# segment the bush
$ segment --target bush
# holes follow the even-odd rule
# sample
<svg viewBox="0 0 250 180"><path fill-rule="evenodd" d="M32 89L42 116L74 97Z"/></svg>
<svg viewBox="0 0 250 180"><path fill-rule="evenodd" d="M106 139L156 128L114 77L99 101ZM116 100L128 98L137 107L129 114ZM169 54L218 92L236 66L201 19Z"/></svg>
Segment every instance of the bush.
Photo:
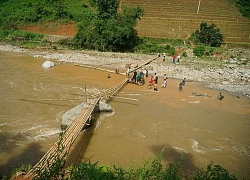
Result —
<svg viewBox="0 0 250 180"><path fill-rule="evenodd" d="M10 34L10 32L2 29L0 29L0 40L5 40L8 35Z"/></svg>
<svg viewBox="0 0 250 180"><path fill-rule="evenodd" d="M136 20L140 18L143 14L143 10L139 7L131 8L125 8L122 13L118 13L117 11L119 4L119 0L98 0L97 3L97 9L96 13L92 13L92 15L89 15L89 18L85 18L82 22L78 27L78 31L74 39L75 46L77 47L84 48L93 49L101 51L119 51L121 52L130 50L138 44L138 38L136 30L134 28L136 24Z"/></svg>
<svg viewBox="0 0 250 180"><path fill-rule="evenodd" d="M167 43L169 43L169 41L168 39L164 39L148 38L142 37L139 42L137 46L134 48L134 52L141 53L151 54L152 53L161 53L166 52L167 55L171 56L175 54L175 48Z"/></svg>
<svg viewBox="0 0 250 180"><path fill-rule="evenodd" d="M196 172L192 174L192 179L195 180L213 180L211 179L220 180L236 180L237 178L236 179L235 175L229 173L228 170L224 169L222 166L218 165L215 165L211 164L207 166L207 169L199 168Z"/></svg>
<svg viewBox="0 0 250 180"><path fill-rule="evenodd" d="M183 57L187 57L187 53L185 52L183 52L182 55Z"/></svg>
<svg viewBox="0 0 250 180"><path fill-rule="evenodd" d="M236 4L236 7L238 7L241 14L245 17L250 18L250 1L248 0L238 0Z"/></svg>
<svg viewBox="0 0 250 180"><path fill-rule="evenodd" d="M197 30L191 35L190 40L197 44L203 44L214 47L220 47L223 42L224 37L223 36L220 31L220 29L216 28L216 26L215 24L211 24L209 27L206 22L202 22L200 25L200 29Z"/></svg>
<svg viewBox="0 0 250 180"><path fill-rule="evenodd" d="M120 166L116 166L110 167L103 165L98 165L98 162L92 163L90 161L72 165L66 169L63 169L67 153L62 157L55 153L55 157L48 157L56 160L46 171L43 171L39 168L35 169L36 176L33 178L38 180L43 179L69 179L73 180L86 179L101 179L124 180L135 180L139 179L142 180L146 179L151 180L155 179L160 180L186 180L190 179L197 180L209 180L213 179L218 180L235 180L237 179L235 175L230 173L220 165L215 165L211 164L206 167L206 169L199 167L197 171L193 171L193 173L187 177L182 173L186 170L182 167L183 155L177 162L164 165L162 163L162 155L159 155L153 159L144 160L143 165L134 168L130 167L127 169L125 169ZM60 146L62 151L64 146ZM44 166L47 167L46 160Z"/></svg>
<svg viewBox="0 0 250 180"><path fill-rule="evenodd" d="M204 55L205 51L206 50L204 46L196 46L193 50L194 54L199 57L202 57Z"/></svg>

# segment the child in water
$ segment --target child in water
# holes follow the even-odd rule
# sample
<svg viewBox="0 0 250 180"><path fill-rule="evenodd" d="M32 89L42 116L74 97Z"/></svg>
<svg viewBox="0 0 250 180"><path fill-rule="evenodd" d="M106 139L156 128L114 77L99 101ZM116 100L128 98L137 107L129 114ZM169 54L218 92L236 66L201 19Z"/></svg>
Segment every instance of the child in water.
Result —
<svg viewBox="0 0 250 180"><path fill-rule="evenodd" d="M151 76L148 87L149 88L151 89L154 82L154 80L153 76Z"/></svg>
<svg viewBox="0 0 250 180"><path fill-rule="evenodd" d="M186 79L185 77L182 81L182 85L185 86L186 80Z"/></svg>
<svg viewBox="0 0 250 180"><path fill-rule="evenodd" d="M163 85L161 86L165 88L167 84L167 79L168 79L165 73L164 75L162 84Z"/></svg>
<svg viewBox="0 0 250 180"><path fill-rule="evenodd" d="M222 100L224 99L224 96L220 93L222 92L220 92L217 98L217 99Z"/></svg>
<svg viewBox="0 0 250 180"><path fill-rule="evenodd" d="M183 83L181 81L179 84L179 90L182 91L182 89Z"/></svg>

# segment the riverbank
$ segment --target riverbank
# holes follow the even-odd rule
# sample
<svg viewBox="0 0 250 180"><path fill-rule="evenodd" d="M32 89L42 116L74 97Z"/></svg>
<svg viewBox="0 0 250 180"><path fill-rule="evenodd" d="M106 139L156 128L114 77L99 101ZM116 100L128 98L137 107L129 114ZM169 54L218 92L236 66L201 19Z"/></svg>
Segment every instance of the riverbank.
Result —
<svg viewBox="0 0 250 180"><path fill-rule="evenodd" d="M194 58L181 58L180 63L173 64L170 57L166 57L166 61L164 63L161 58L157 58L156 55L137 54L122 53L102 52L93 51L65 50L35 49L25 49L9 45L0 45L0 51L17 52L26 53L34 57L41 58L55 62L56 64L65 63L73 63L76 65L90 67L94 67L114 72L118 69L120 74L125 74L127 65L131 65L133 67L145 63L155 58L156 59L142 69L149 69L149 75L153 75L155 72L161 79L165 73L168 78L178 79L180 80L185 77L188 81L195 81L204 83L206 87L227 92L238 97L243 97L250 98L250 69L248 65L243 65L224 63L221 61L210 61Z"/></svg>

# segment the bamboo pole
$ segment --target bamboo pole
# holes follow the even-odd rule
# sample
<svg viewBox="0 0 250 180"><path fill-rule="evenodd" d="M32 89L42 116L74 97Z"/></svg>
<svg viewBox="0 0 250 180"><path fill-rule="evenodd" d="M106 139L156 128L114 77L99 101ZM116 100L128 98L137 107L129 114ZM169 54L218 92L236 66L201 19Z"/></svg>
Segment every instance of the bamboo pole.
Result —
<svg viewBox="0 0 250 180"><path fill-rule="evenodd" d="M110 97L121 99L131 100L134 101L138 101L138 99L131 98L121 97L116 96L112 96Z"/></svg>
<svg viewBox="0 0 250 180"><path fill-rule="evenodd" d="M198 6L197 9L197 15L199 12L201 0L199 0Z"/></svg>

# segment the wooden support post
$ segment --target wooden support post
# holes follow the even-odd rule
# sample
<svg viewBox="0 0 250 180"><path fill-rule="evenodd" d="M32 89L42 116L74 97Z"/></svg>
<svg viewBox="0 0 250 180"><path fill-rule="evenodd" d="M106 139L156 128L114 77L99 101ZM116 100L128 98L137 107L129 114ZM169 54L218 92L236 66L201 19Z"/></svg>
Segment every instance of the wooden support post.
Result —
<svg viewBox="0 0 250 180"><path fill-rule="evenodd" d="M197 15L199 12L201 0L199 0L198 6L197 9Z"/></svg>

